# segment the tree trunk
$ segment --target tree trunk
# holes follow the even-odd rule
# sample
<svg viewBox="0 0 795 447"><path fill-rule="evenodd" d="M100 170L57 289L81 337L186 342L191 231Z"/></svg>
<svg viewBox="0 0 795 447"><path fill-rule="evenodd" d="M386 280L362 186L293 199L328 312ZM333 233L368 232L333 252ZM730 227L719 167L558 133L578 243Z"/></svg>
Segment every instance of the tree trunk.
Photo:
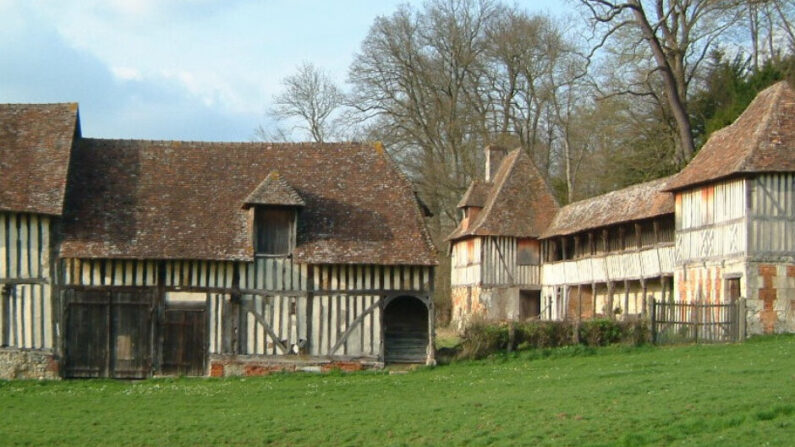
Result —
<svg viewBox="0 0 795 447"><path fill-rule="evenodd" d="M640 2L636 2L636 7L632 9L634 15L642 31L645 38L648 42L663 78L664 89L666 97L677 125L679 140L679 147L677 151L677 161L680 165L684 165L691 158L695 151L691 126L684 101L679 92L680 88L666 57L661 44L647 18Z"/></svg>

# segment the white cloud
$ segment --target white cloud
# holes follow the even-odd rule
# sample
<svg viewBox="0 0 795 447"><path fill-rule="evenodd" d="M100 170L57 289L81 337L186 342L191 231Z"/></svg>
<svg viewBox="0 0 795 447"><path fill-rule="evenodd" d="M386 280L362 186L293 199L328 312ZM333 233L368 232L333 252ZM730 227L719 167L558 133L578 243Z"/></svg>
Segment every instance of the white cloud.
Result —
<svg viewBox="0 0 795 447"><path fill-rule="evenodd" d="M123 81L130 81L132 80L139 81L143 80L143 77L139 70L129 67L111 67L111 71L116 78Z"/></svg>

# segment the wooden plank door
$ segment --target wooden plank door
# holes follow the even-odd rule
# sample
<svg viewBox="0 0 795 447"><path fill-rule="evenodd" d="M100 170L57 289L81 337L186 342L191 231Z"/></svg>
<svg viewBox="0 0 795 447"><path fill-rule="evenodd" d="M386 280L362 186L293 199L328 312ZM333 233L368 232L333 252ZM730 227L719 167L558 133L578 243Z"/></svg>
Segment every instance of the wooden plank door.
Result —
<svg viewBox="0 0 795 447"><path fill-rule="evenodd" d="M150 375L152 368L152 330L153 296L150 291L121 291L112 293L111 312L110 353L110 376L114 378L134 379L145 378Z"/></svg>
<svg viewBox="0 0 795 447"><path fill-rule="evenodd" d="M207 355L207 311L203 308L167 308L164 315L163 330L162 363L161 367L162 373L173 375L186 375L199 376L204 375Z"/></svg>
<svg viewBox="0 0 795 447"><path fill-rule="evenodd" d="M144 378L150 376L152 363L152 319L154 294L148 290L71 289L65 289L64 294L66 306L65 339L65 376L77 378L103 377L122 378Z"/></svg>
<svg viewBox="0 0 795 447"><path fill-rule="evenodd" d="M76 290L64 290L66 303L65 340L65 377L106 377L108 373L108 357L109 353L108 338L110 327L109 315L110 293L106 291Z"/></svg>

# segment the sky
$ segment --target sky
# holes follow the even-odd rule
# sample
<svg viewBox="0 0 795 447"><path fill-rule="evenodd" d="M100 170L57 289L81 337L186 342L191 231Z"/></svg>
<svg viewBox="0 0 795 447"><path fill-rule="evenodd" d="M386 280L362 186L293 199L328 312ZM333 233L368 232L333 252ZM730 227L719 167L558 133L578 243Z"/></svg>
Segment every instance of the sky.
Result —
<svg viewBox="0 0 795 447"><path fill-rule="evenodd" d="M285 76L292 74L300 63L307 61L326 71L336 80L343 84L348 67L375 18L391 15L404 0L5 0L0 0L0 103L79 102L82 133L86 137L224 141L251 141L257 126L269 124L266 113ZM515 3L531 11L562 15L572 10L569 0L526 0ZM410 1L419 7L422 1Z"/></svg>

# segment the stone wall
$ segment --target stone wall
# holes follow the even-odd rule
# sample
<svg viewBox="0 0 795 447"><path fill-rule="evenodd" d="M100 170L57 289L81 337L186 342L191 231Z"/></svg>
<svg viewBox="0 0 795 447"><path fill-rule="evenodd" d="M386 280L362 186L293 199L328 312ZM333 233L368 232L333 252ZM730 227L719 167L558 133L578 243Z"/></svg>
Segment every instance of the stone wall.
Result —
<svg viewBox="0 0 795 447"><path fill-rule="evenodd" d="M12 348L0 348L0 379L10 380L13 379L59 379L59 374L58 363L50 351L27 350Z"/></svg>

